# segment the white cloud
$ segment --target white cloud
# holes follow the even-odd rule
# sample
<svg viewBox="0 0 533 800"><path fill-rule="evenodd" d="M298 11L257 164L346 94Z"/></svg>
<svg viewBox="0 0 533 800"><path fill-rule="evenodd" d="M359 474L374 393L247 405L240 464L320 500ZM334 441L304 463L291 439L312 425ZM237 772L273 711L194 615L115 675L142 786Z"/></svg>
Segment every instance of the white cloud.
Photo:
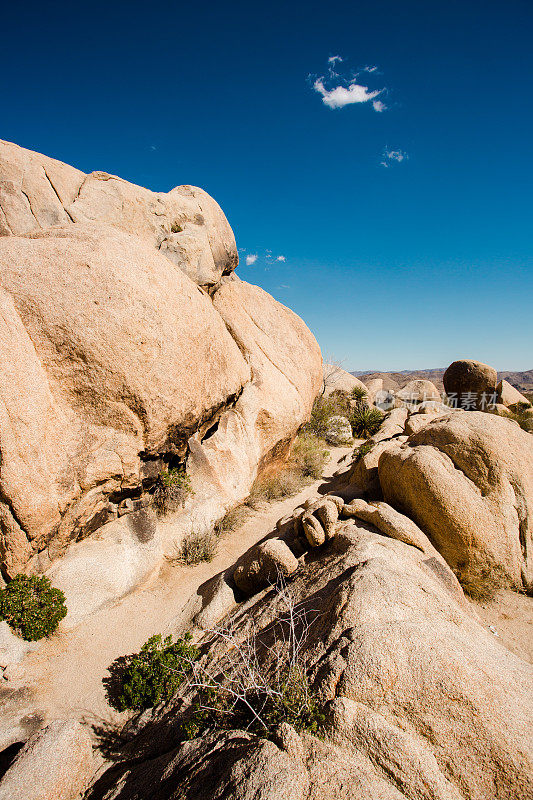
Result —
<svg viewBox="0 0 533 800"><path fill-rule="evenodd" d="M246 265L248 266L252 265L257 261L258 255L256 254L250 254L246 256Z"/></svg>
<svg viewBox="0 0 533 800"><path fill-rule="evenodd" d="M314 90L321 95L323 104L333 109L341 108L347 105L372 101L372 106L376 112L383 112L387 107L382 101L375 99L385 91L385 89L371 90L366 86L358 83L358 74L352 72L341 76L335 70L338 63L343 63L343 58L337 55L328 57L328 75L316 78L313 83ZM368 73L373 73L377 71L377 66L367 66L362 71Z"/></svg>
<svg viewBox="0 0 533 800"><path fill-rule="evenodd" d="M368 87L360 85L354 80L348 87L338 86L330 90L326 89L322 79L317 79L314 84L314 88L322 97L323 103L332 109L341 108L347 105L357 103L364 103L378 96L382 92L378 91L368 91Z"/></svg>
<svg viewBox="0 0 533 800"><path fill-rule="evenodd" d="M284 262L286 261L286 257L283 255L279 255L278 257L277 255L276 261L280 262Z"/></svg>
<svg viewBox="0 0 533 800"><path fill-rule="evenodd" d="M380 162L382 167L388 167L394 162L400 163L405 160L408 160L409 156L405 151L399 150L390 150L386 147L382 155L383 160Z"/></svg>

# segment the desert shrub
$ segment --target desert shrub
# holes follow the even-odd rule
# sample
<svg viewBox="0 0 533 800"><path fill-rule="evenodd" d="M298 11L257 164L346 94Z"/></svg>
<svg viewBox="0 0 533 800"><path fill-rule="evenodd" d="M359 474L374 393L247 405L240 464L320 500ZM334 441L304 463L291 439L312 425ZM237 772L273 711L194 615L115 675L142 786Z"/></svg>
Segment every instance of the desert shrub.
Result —
<svg viewBox="0 0 533 800"><path fill-rule="evenodd" d="M232 533L244 523L247 517L249 512L246 506L240 505L234 508L229 510L222 518L215 523L214 530L215 535L220 538Z"/></svg>
<svg viewBox="0 0 533 800"><path fill-rule="evenodd" d="M327 423L330 417L336 414L333 401L329 397L319 396L314 401L309 422L304 427L304 431L320 438L324 438L327 428Z"/></svg>
<svg viewBox="0 0 533 800"><path fill-rule="evenodd" d="M269 502L289 497L297 493L302 485L301 477L294 469L288 468L270 476L264 476L255 481L249 494L245 504L255 509L261 502Z"/></svg>
<svg viewBox="0 0 533 800"><path fill-rule="evenodd" d="M367 390L361 386L354 386L351 392L351 398L359 403L367 400L368 394Z"/></svg>
<svg viewBox="0 0 533 800"><path fill-rule="evenodd" d="M242 633L231 627L212 630L213 640L223 643L225 650L214 662L195 662L187 686L194 693L181 721L181 737L187 739L194 738L208 731L232 728L245 729L267 738L272 736L280 722L288 722L299 731L305 730L319 735L325 719L321 705L308 680L303 653L310 624L303 606L295 604L285 584L282 580L273 590L277 592L280 611L278 619L264 631L258 632L252 619Z"/></svg>
<svg viewBox="0 0 533 800"><path fill-rule="evenodd" d="M359 461L371 451L375 443L368 441L366 441L357 448L354 452L354 461L355 463Z"/></svg>
<svg viewBox="0 0 533 800"><path fill-rule="evenodd" d="M50 580L44 576L28 576L20 573L8 583L4 589L0 590L0 619L5 620L11 628L26 640L31 641L37 640L50 635L55 631L59 623L67 614L64 595L62 591L52 586Z"/></svg>
<svg viewBox="0 0 533 800"><path fill-rule="evenodd" d="M183 227L176 221L172 223L171 228L171 233L178 233L183 231Z"/></svg>
<svg viewBox="0 0 533 800"><path fill-rule="evenodd" d="M345 416L351 412L351 399L349 394L345 390L336 389L329 395L329 399L334 405L335 410L334 415L338 415Z"/></svg>
<svg viewBox="0 0 533 800"><path fill-rule="evenodd" d="M174 558L170 559L181 564L191 566L203 562L211 562L215 556L217 551L217 538L214 531L206 531L202 533L192 531L186 534L181 543Z"/></svg>
<svg viewBox="0 0 533 800"><path fill-rule="evenodd" d="M120 711L127 709L141 710L154 706L163 701L167 701L172 698L199 656L197 648L191 644L191 635L187 634L173 643L172 636L164 638L159 634L150 638L142 647L139 653L128 657L121 678L121 686L113 705Z"/></svg>
<svg viewBox="0 0 533 800"><path fill-rule="evenodd" d="M317 479L321 477L324 467L328 460L329 456L329 452L324 446L322 441L315 436L308 433L302 433L296 439L293 445L291 457L294 468L300 472L303 478L308 478Z"/></svg>
<svg viewBox="0 0 533 800"><path fill-rule="evenodd" d="M309 422L304 426L303 431L319 438L325 438L329 419L333 416L349 416L352 411L349 395L345 392L340 390L336 390L328 396L320 396L316 398L313 405Z"/></svg>
<svg viewBox="0 0 533 800"><path fill-rule="evenodd" d="M294 495L305 485L321 476L325 465L329 458L329 452L326 448L324 440L311 433L305 425L301 432L296 438L293 444L290 458L286 465L276 473L261 476L254 482L249 495L245 502L246 507L257 508L263 503L280 500Z"/></svg>
<svg viewBox="0 0 533 800"><path fill-rule="evenodd" d="M508 416L511 419L517 422L524 431L528 432L533 432L533 416L530 412L531 407L529 404L521 403L515 406L513 412L509 411Z"/></svg>
<svg viewBox="0 0 533 800"><path fill-rule="evenodd" d="M184 468L175 468L169 469L163 468L156 481L153 497L154 504L159 514L163 515L174 511L181 506L183 507L188 496L193 493L190 479Z"/></svg>
<svg viewBox="0 0 533 800"><path fill-rule="evenodd" d="M500 590L504 588L509 588L510 584L509 578L498 565L473 564L469 564L467 569L466 564L460 564L454 571L466 595L476 602L485 602L493 600Z"/></svg>
<svg viewBox="0 0 533 800"><path fill-rule="evenodd" d="M350 421L354 435L359 438L368 438L376 433L379 429L384 419L384 415L379 409L362 404L359 404L353 411L350 417Z"/></svg>

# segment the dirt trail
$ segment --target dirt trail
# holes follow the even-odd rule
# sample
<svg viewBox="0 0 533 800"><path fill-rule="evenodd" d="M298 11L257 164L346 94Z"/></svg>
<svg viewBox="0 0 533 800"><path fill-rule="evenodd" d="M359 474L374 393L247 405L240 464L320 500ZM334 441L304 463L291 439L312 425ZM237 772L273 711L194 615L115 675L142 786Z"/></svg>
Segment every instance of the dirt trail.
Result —
<svg viewBox="0 0 533 800"><path fill-rule="evenodd" d="M130 714L116 712L108 705L102 679L108 675L108 667L120 656L137 652L148 638L157 633L175 633L180 630L180 621L187 617L184 610L194 599L202 585L211 578L227 569L252 545L274 531L278 520L308 498L317 495L317 490L343 465L341 461L353 448L331 448L331 457L321 478L290 498L268 504L263 510L251 511L243 525L220 542L217 555L211 563L188 567L165 563L158 574L148 583L125 597L116 605L102 609L73 629L57 633L34 653L28 655L15 675L1 690L0 707L3 720L0 730L0 749L28 735L43 722L58 718L77 718L93 726L106 728L123 722ZM12 729L18 722L19 736Z"/></svg>

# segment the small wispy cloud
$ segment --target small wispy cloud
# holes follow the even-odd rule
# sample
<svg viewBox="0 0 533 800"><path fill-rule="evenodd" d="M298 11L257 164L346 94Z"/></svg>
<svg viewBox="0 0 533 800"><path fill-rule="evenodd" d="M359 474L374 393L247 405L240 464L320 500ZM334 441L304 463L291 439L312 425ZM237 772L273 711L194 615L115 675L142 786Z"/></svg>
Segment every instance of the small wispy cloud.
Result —
<svg viewBox="0 0 533 800"><path fill-rule="evenodd" d="M347 105L357 103L363 103L373 99L379 95L381 91L369 91L367 86L359 85L355 80L346 87L342 86L338 86L328 90L324 84L323 79L317 79L314 84L314 88L322 97L323 103L332 109L341 108Z"/></svg>
<svg viewBox="0 0 533 800"><path fill-rule="evenodd" d="M384 111L387 107L381 100L376 100L386 89L379 89L373 90L358 81L358 74L351 73L349 77L343 77L335 71L336 65L343 62L343 58L337 55L328 57L328 76L320 76L314 80L313 87L316 92L321 95L323 103L331 109L343 108L347 105L371 102L375 111L380 112ZM375 72L378 68L374 66L367 66L363 71L369 73Z"/></svg>
<svg viewBox="0 0 533 800"><path fill-rule="evenodd" d="M248 254L246 257L246 265L249 266L253 265L257 260L259 255L255 254Z"/></svg>
<svg viewBox="0 0 533 800"><path fill-rule="evenodd" d="M280 255L276 257L276 261L280 262L284 262L286 261L286 257L284 255Z"/></svg>
<svg viewBox="0 0 533 800"><path fill-rule="evenodd" d="M409 158L408 154L404 151L400 150L391 150L387 148L383 151L382 158L383 159L380 163L381 166L388 168L391 164L396 163L400 163Z"/></svg>

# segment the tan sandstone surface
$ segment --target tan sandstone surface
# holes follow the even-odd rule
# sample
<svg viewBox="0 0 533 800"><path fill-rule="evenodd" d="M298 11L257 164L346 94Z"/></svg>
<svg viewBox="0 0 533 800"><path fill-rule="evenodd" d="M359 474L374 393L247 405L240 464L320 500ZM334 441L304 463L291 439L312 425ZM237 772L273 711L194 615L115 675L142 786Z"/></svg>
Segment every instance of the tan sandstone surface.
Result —
<svg viewBox="0 0 533 800"><path fill-rule="evenodd" d="M254 479L270 458L282 457L300 425L307 419L323 376L319 347L303 321L264 292L239 280L233 273L238 260L234 237L219 205L201 190L186 186L158 194L104 173L86 175L69 166L5 142L0 142L0 311L0 367L2 374L0 421L2 460L0 475L0 559L6 576L25 570L49 570L79 613L91 595L107 603L149 576L166 551L192 527L205 530L230 507L247 495ZM141 516L117 519L117 502L145 491L163 463L186 460L193 490L184 509L163 523ZM107 563L98 563L93 534L98 529ZM66 563L54 561L75 541ZM80 577L94 571L90 585Z"/></svg>

